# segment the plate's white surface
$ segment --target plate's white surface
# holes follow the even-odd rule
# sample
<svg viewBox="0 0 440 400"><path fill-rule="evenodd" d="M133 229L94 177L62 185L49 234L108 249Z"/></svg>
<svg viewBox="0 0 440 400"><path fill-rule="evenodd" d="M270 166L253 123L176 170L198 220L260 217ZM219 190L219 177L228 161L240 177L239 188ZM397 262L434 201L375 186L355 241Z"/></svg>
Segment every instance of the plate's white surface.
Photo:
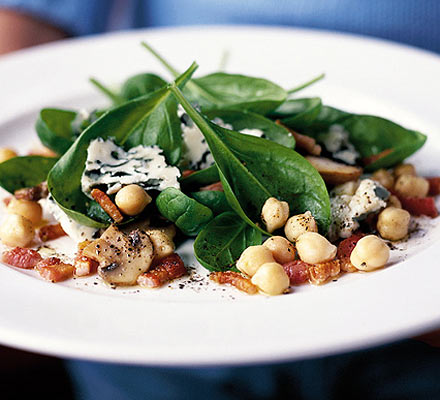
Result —
<svg viewBox="0 0 440 400"><path fill-rule="evenodd" d="M172 287L154 291L131 289L110 290L94 278L74 280L60 284L43 282L35 274L0 265L0 343L48 354L97 360L161 365L228 364L276 361L321 355L361 348L412 335L440 326L440 226L435 223L429 230L413 239L408 250L395 252L393 259L399 262L383 270L368 274L352 274L322 287L303 286L289 295L270 298L260 296L248 297L234 290L205 284L196 274L181 290L177 281ZM45 106L82 108L105 104L105 100L95 92L87 80L92 75L108 83L118 83L131 74L146 71L156 71L167 77L155 60L138 45L141 40L147 40L183 71L194 59L200 64L200 74L216 71L224 50L230 53L227 71L266 77L290 88L324 71L328 75L325 81L310 88L303 95L320 95L326 103L357 112L374 113L429 134L428 144L414 159L422 173L440 174L438 163L440 145L439 80L440 58L428 53L375 40L313 31L259 28L214 28L201 27L131 32L63 42L25 51L0 59L0 145L11 145L24 153L37 140L32 127L39 109ZM188 264L194 264L190 242L180 250ZM66 238L57 244L66 246Z"/></svg>

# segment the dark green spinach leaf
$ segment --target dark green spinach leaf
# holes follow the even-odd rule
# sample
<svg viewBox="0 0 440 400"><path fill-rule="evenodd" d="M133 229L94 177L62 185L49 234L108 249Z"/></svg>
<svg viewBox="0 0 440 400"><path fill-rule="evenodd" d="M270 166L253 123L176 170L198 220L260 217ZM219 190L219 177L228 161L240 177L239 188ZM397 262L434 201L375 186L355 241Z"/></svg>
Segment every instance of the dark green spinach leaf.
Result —
<svg viewBox="0 0 440 400"><path fill-rule="evenodd" d="M179 190L174 188L167 188L159 194L156 200L156 206L162 216L171 221L187 236L196 236L200 231L213 217L212 211L208 208L194 199L189 197Z"/></svg>
<svg viewBox="0 0 440 400"><path fill-rule="evenodd" d="M219 72L199 78L192 79L187 85L185 93L190 100L198 105L202 111L206 111L214 109L234 108L235 109L252 111L261 114L265 114L277 108L287 97L287 92L279 86L265 79L246 76L238 74L230 74ZM176 77L179 72L174 68L148 44L143 41L142 45L161 62L164 67Z"/></svg>
<svg viewBox="0 0 440 400"><path fill-rule="evenodd" d="M261 115L256 113L245 111L222 109L218 110L214 110L204 113L208 118L212 120L216 118L220 118L224 122L231 125L235 131L240 131L246 129L257 129L263 131L263 137L282 145L293 149L295 146L295 140L291 133L286 129Z"/></svg>
<svg viewBox="0 0 440 400"><path fill-rule="evenodd" d="M310 210L317 221L322 232L326 232L330 222L330 202L326 187L321 177L314 167L301 156L293 150L268 140L238 133L219 127L208 120L197 111L176 86L172 85L171 90L188 114L204 135L216 163L228 203L237 214L253 227L257 227L262 207L267 199L272 196L288 202L292 213L296 214Z"/></svg>
<svg viewBox="0 0 440 400"><path fill-rule="evenodd" d="M22 156L20 157L15 157L4 162L0 163L0 186L11 193L13 193L17 190L22 188L35 186L46 180L49 172L58 159L56 158L37 156Z"/></svg>
<svg viewBox="0 0 440 400"><path fill-rule="evenodd" d="M224 192L221 191L206 190L202 191L196 192L191 193L191 196L200 203L210 208L212 212L216 215L232 210L227 201Z"/></svg>
<svg viewBox="0 0 440 400"><path fill-rule="evenodd" d="M197 237L194 243L194 254L201 265L211 271L220 271L235 270L234 266L243 251L250 246L262 244L262 235L260 231L250 226L241 219L233 212L226 212L219 215L204 227Z"/></svg>

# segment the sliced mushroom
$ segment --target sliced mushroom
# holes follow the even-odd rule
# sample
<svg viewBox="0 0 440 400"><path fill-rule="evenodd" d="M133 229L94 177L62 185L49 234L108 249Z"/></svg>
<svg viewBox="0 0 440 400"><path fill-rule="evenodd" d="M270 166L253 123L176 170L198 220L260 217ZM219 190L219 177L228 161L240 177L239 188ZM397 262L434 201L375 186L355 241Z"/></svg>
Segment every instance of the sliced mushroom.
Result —
<svg viewBox="0 0 440 400"><path fill-rule="evenodd" d="M103 233L101 237L85 247L82 254L99 262L98 273L102 279L108 283L118 285L134 285L139 275L145 272L150 268L154 255L154 251L153 244L148 234L144 231L137 229L127 233L120 231L116 226L112 225Z"/></svg>
<svg viewBox="0 0 440 400"><path fill-rule="evenodd" d="M350 166L340 163L334 161L323 157L307 156L306 158L318 171L326 183L334 185L338 185L346 182L353 181L358 179L362 173L362 168L358 167Z"/></svg>

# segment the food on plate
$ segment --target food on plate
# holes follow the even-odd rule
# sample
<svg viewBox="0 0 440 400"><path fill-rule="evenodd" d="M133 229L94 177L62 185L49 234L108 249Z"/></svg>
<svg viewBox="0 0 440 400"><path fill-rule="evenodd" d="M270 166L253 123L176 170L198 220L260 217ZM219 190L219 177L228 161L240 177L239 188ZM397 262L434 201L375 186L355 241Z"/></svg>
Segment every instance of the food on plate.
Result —
<svg viewBox="0 0 440 400"><path fill-rule="evenodd" d="M179 253L179 243L189 238L194 238L194 256L209 273L211 281L232 286L248 294L279 295L307 282L318 285L334 280L341 274L375 270L386 266L390 257L389 243L404 240L408 237L412 220L421 215L433 218L439 216L434 197L440 194L440 177L419 177L416 166L406 160L424 145L427 136L380 117L349 113L324 104L319 97L298 97L299 88L288 90L266 79L220 72L193 78L197 66L194 62L182 75L145 42L144 46L175 78L171 83L150 71L130 77L114 92L94 78L91 82L111 99L112 104L105 109L76 111L53 108L42 109L35 125L42 149L20 157L10 148L0 148L0 184L10 195L4 199L5 206L0 228L0 238L6 248L2 257L3 262L17 268L34 269L46 280L56 282L95 275L112 287L138 286L142 288L159 288L190 273ZM60 254L48 256L39 248L54 240L65 240L67 236L78 245L74 259L67 259Z"/></svg>

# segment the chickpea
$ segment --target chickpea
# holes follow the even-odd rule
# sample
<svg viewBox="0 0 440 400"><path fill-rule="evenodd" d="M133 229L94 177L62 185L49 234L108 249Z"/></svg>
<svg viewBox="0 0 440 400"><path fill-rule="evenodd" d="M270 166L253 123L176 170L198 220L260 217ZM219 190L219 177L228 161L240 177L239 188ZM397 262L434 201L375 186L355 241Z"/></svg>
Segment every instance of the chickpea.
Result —
<svg viewBox="0 0 440 400"><path fill-rule="evenodd" d="M149 237L153 245L154 253L156 259L160 259L169 255L173 253L175 249L174 243L172 239L164 230L157 228L158 229L152 228L154 229L149 229L145 230Z"/></svg>
<svg viewBox="0 0 440 400"><path fill-rule="evenodd" d="M17 153L13 150L9 148L0 148L0 163L8 160L17 156Z"/></svg>
<svg viewBox="0 0 440 400"><path fill-rule="evenodd" d="M18 199L12 198L6 209L8 213L21 215L30 221L35 225L38 225L42 220L42 208L39 203L32 201L22 199Z"/></svg>
<svg viewBox="0 0 440 400"><path fill-rule="evenodd" d="M145 208L152 200L148 194L143 188L135 184L131 184L124 187L118 191L115 198L115 202L118 208L125 214L129 216L137 215L142 212Z"/></svg>
<svg viewBox="0 0 440 400"><path fill-rule="evenodd" d="M281 236L273 236L266 240L263 245L271 251L275 261L281 264L284 264L294 260L296 256L296 250L293 244L285 238Z"/></svg>
<svg viewBox="0 0 440 400"><path fill-rule="evenodd" d="M299 256L301 260L307 263L314 264L322 263L334 259L337 251L337 247L333 245L323 236L318 233L314 232L306 232L299 237L296 242L297 251Z"/></svg>
<svg viewBox="0 0 440 400"><path fill-rule="evenodd" d="M389 240L395 241L403 239L408 233L409 224L410 220L410 215L408 211L401 209L393 207L388 207L382 211L379 215L377 224L377 228L382 238Z"/></svg>
<svg viewBox="0 0 440 400"><path fill-rule="evenodd" d="M284 201L280 201L273 197L269 197L266 201L263 206L262 210L261 217L266 227L267 232L271 233L276 230L284 226L289 216L289 207L288 203Z"/></svg>
<svg viewBox="0 0 440 400"><path fill-rule="evenodd" d="M287 290L290 284L289 278L283 268L280 264L273 262L262 264L260 267L252 277L251 282L257 286L263 293L270 295L277 295L281 294Z"/></svg>
<svg viewBox="0 0 440 400"><path fill-rule="evenodd" d="M427 197L429 190L429 182L424 178L411 175L400 175L397 179L395 185L395 191L399 194L404 197Z"/></svg>
<svg viewBox="0 0 440 400"><path fill-rule="evenodd" d="M359 270L366 271L370 271L385 266L388 261L390 255L390 251L386 243L381 239L374 235L368 235L359 240L352 252L350 258L351 263Z"/></svg>
<svg viewBox="0 0 440 400"><path fill-rule="evenodd" d="M253 276L260 266L266 263L271 263L275 262L274 258L271 251L265 246L261 245L257 245L255 246L251 246L244 250L236 264L237 269L249 276Z"/></svg>
<svg viewBox="0 0 440 400"><path fill-rule="evenodd" d="M401 208L402 208L402 205L398 197L394 195L391 195L388 200L388 204L387 202L388 207Z"/></svg>
<svg viewBox="0 0 440 400"><path fill-rule="evenodd" d="M0 227L0 239L5 245L13 247L17 246L20 247L26 247L30 245L34 238L35 234L32 222L27 219L21 215L15 214L9 214L1 224Z"/></svg>
<svg viewBox="0 0 440 400"><path fill-rule="evenodd" d="M307 232L318 232L318 228L315 220L310 211L307 211L306 213L293 216L287 220L286 224L284 229L286 237L292 242L297 241L298 237Z"/></svg>
<svg viewBox="0 0 440 400"><path fill-rule="evenodd" d="M385 169L379 169L372 175L371 179L378 182L387 189L389 190L393 188L394 186L394 178L392 174L388 171Z"/></svg>
<svg viewBox="0 0 440 400"><path fill-rule="evenodd" d="M417 174L415 168L412 164L400 164L394 168L394 176L397 178L402 175L408 175L417 176Z"/></svg>

